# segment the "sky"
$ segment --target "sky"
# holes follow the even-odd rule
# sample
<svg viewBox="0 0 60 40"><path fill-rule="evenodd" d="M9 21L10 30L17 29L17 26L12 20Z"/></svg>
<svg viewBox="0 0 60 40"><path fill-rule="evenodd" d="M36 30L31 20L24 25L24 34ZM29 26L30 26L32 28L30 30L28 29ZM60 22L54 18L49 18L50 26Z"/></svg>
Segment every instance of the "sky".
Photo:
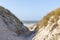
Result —
<svg viewBox="0 0 60 40"><path fill-rule="evenodd" d="M7 9L8 9L16 16L21 20L40 20L46 15L53 10L54 10L60 7L60 0L0 0L0 5L6 8Z"/></svg>

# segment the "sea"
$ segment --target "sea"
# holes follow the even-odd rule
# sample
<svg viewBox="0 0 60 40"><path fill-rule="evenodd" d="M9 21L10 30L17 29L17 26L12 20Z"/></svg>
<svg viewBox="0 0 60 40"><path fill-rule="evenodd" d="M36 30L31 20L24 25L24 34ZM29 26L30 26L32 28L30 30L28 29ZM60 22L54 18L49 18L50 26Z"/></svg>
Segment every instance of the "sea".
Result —
<svg viewBox="0 0 60 40"><path fill-rule="evenodd" d="M25 26L30 27L28 26L32 26L38 22L39 21L21 21L23 22Z"/></svg>

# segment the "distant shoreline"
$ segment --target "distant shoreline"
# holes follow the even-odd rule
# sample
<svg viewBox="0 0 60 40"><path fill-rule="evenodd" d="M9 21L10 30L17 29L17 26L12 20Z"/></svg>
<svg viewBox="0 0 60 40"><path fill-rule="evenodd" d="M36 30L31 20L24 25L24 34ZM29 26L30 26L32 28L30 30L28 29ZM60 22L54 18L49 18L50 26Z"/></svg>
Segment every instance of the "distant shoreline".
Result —
<svg viewBox="0 0 60 40"><path fill-rule="evenodd" d="M37 23L39 21L21 21L24 23L28 24L33 23Z"/></svg>

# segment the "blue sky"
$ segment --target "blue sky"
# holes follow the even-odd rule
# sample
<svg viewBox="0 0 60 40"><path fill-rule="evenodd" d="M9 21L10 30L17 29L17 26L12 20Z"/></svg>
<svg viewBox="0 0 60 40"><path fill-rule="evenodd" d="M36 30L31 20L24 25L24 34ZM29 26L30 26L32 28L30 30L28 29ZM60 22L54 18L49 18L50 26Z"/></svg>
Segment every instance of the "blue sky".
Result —
<svg viewBox="0 0 60 40"><path fill-rule="evenodd" d="M53 10L60 7L60 0L0 0L0 5L8 9L14 14L21 20L39 20L48 13Z"/></svg>

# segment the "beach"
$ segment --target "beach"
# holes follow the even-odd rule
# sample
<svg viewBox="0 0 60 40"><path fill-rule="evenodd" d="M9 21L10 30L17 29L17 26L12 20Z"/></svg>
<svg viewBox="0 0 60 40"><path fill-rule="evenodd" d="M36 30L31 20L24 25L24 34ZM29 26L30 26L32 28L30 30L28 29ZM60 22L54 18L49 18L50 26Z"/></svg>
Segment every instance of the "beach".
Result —
<svg viewBox="0 0 60 40"><path fill-rule="evenodd" d="M29 27L34 25L39 21L33 20L35 21L31 21L27 20L29 21L22 21L25 26Z"/></svg>
<svg viewBox="0 0 60 40"><path fill-rule="evenodd" d="M24 23L25 26L29 27L34 25L36 23Z"/></svg>

